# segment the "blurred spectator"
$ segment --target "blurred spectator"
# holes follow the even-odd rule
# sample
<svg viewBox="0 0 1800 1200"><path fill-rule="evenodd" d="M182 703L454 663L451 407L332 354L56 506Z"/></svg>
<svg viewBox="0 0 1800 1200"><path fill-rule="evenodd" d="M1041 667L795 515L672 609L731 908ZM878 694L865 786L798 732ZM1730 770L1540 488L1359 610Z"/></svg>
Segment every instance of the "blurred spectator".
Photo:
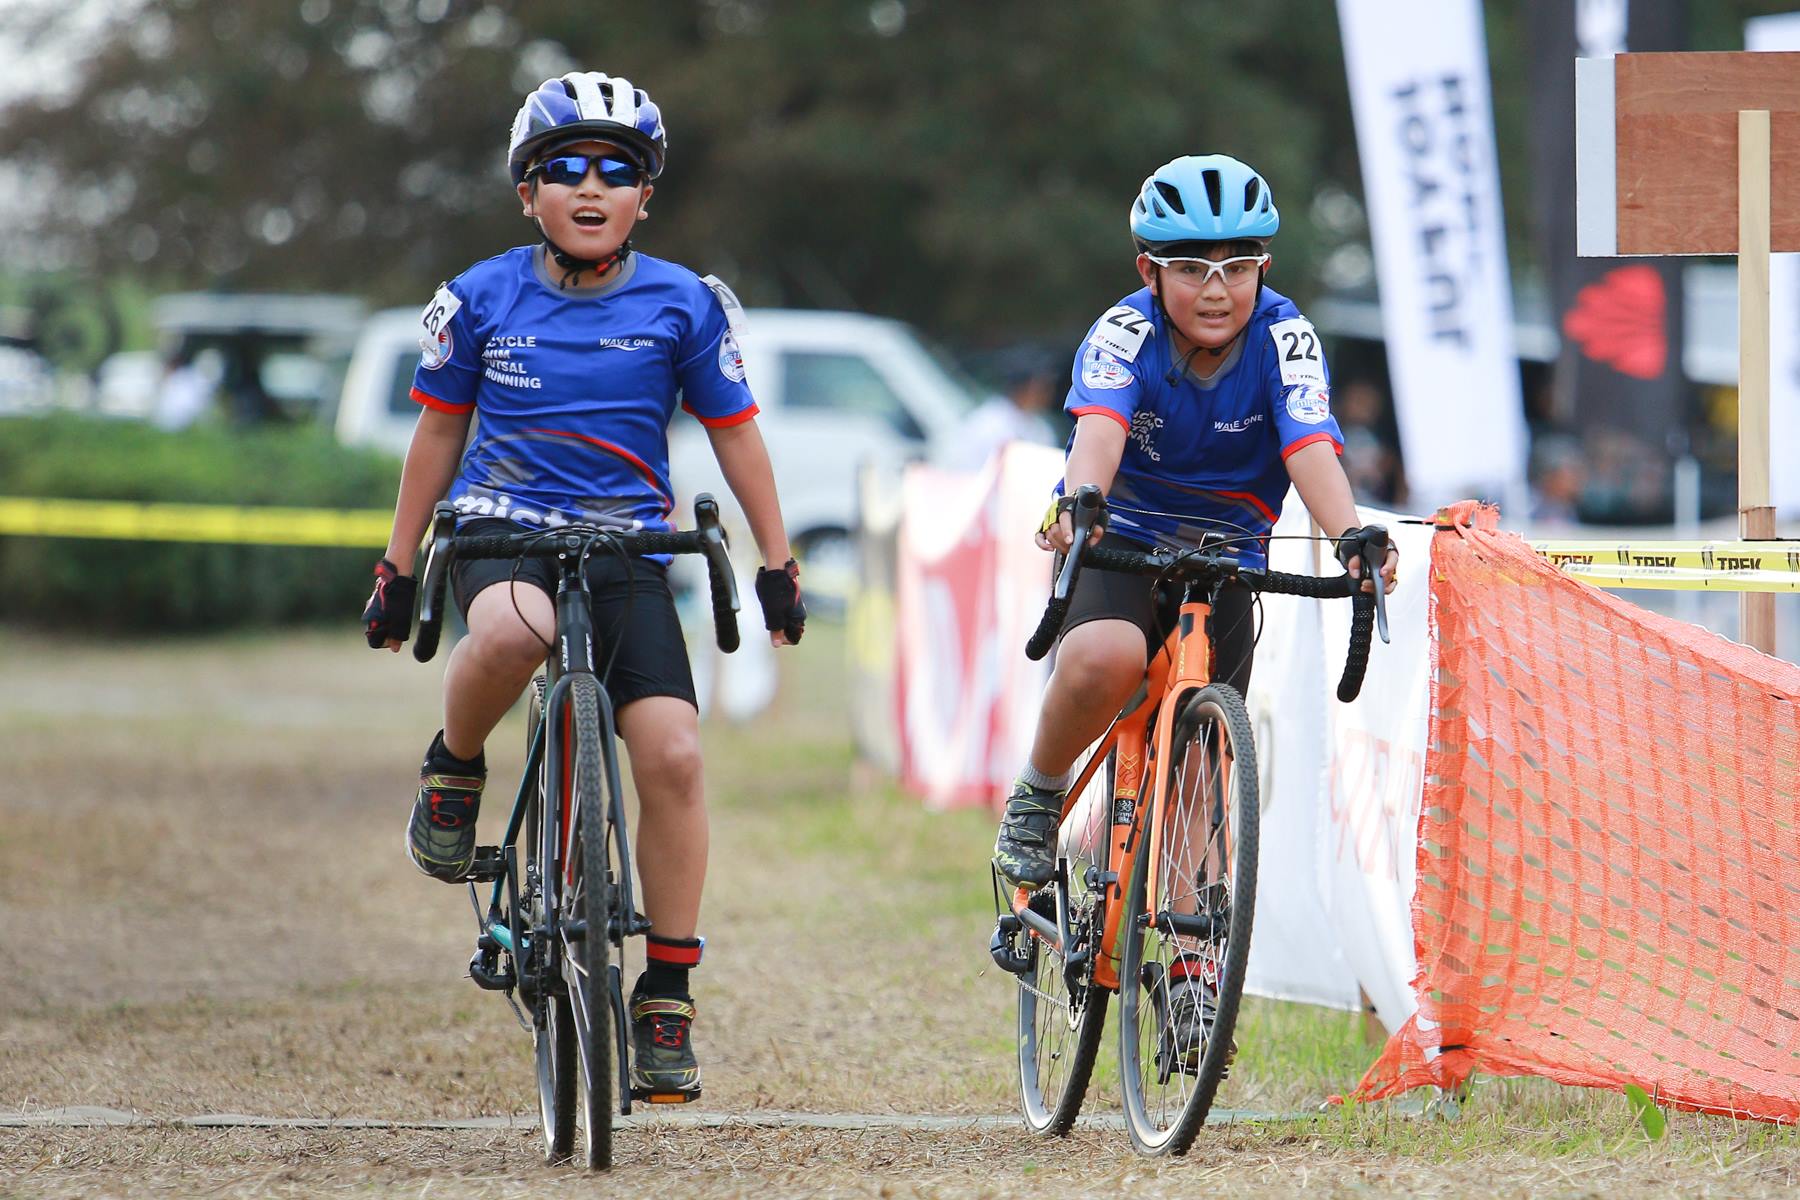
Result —
<svg viewBox="0 0 1800 1200"><path fill-rule="evenodd" d="M1544 433L1534 438L1531 450L1530 475L1532 505L1531 518L1534 522L1550 524L1571 524L1579 522L1578 507L1586 482L1586 463L1578 439L1568 434Z"/></svg>
<svg viewBox="0 0 1800 1200"><path fill-rule="evenodd" d="M1404 489L1398 452L1385 434L1388 424L1386 399L1378 386L1365 380L1358 380L1333 389L1333 408L1344 435L1343 467L1358 501L1392 507L1404 501Z"/></svg>
<svg viewBox="0 0 1800 1200"><path fill-rule="evenodd" d="M206 413L212 402L214 387L214 380L195 363L190 353L179 350L170 353L166 361L166 369L157 391L152 412L152 421L158 428L168 431L177 431L187 428Z"/></svg>
<svg viewBox="0 0 1800 1200"><path fill-rule="evenodd" d="M968 414L942 464L953 470L979 471L993 454L1009 442L1020 441L1043 445L1058 444L1048 416L1061 395L1064 367L1062 359L1040 346L1026 344L993 358L991 368L1005 394L992 396Z"/></svg>

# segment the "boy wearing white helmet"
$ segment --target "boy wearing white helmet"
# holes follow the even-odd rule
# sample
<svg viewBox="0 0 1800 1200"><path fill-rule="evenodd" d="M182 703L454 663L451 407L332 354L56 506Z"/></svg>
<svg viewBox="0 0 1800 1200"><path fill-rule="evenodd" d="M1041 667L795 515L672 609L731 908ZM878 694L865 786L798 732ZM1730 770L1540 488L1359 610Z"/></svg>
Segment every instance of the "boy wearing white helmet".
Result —
<svg viewBox="0 0 1800 1200"><path fill-rule="evenodd" d="M666 161L666 135L659 110L642 89L596 71L549 79L527 97L512 126L506 159L519 201L543 240L480 262L441 287L425 310L412 396L422 407L403 472L392 533L363 621L369 646L397 651L409 634L415 591L413 560L435 503L446 494L462 515L458 532L514 532L582 521L633 529L671 529L667 428L678 402L702 422L765 563L755 584L773 644L794 644L804 632L805 610L733 324L742 310L724 284L633 250L629 242ZM663 564L600 556L587 567L596 627L612 656L607 683L640 800L638 850L649 933L646 968L632 993L633 1086L644 1092L698 1096L701 1081L689 1034L695 1011L687 980L703 946L696 934L708 843L694 685ZM529 560L456 562L451 585L470 632L453 651L446 670L444 726L426 752L408 831L408 854L426 875L456 882L472 865L487 737L540 666L554 633L553 567ZM472 418L478 414L478 435L464 448Z"/></svg>
<svg viewBox="0 0 1800 1200"><path fill-rule="evenodd" d="M1343 440L1329 406L1329 380L1316 332L1292 302L1263 283L1280 218L1266 181L1250 167L1223 154L1176 158L1145 179L1129 217L1143 288L1123 298L1094 324L1079 352L1064 409L1077 419L1057 496L1036 539L1040 547L1065 552L1072 542L1071 498L1082 485L1096 484L1107 497L1105 532L1096 527L1096 541L1133 548L1193 546L1208 533L1229 536L1231 552L1249 567L1266 565L1266 539L1291 481L1317 523L1337 539L1337 555L1353 573L1360 572L1363 535L1349 484L1338 460ZM1028 760L1011 790L993 859L1002 876L1029 887L1048 883L1054 872L1055 829L1076 756L1101 734L1141 681L1148 655L1164 644L1170 620L1141 580L1095 570L1079 576ZM1250 592L1240 584L1222 589L1213 613L1219 656L1212 675L1242 692L1248 685L1255 634ZM1390 549L1379 573L1391 592L1398 555ZM1172 1012L1200 998L1172 996Z"/></svg>

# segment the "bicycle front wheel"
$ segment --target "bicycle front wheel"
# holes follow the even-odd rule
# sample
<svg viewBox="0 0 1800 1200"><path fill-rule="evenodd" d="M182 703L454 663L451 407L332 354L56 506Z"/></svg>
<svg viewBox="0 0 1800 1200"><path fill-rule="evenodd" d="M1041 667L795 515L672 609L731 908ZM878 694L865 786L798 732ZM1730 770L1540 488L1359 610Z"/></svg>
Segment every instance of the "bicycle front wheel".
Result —
<svg viewBox="0 0 1800 1200"><path fill-rule="evenodd" d="M1241 696L1229 686L1214 683L1200 690L1182 707L1174 725L1169 760L1161 766L1161 807L1145 815L1151 843L1135 858L1122 919L1120 1062L1127 1126L1135 1148L1146 1154L1185 1154L1198 1133L1236 1050L1232 1039L1247 963L1254 909L1258 841L1259 792L1252 728Z"/></svg>
<svg viewBox="0 0 1800 1200"><path fill-rule="evenodd" d="M1102 1034L1109 991L1092 983L1093 957L1098 952L1101 893L1092 874L1105 869L1109 847L1109 814L1113 780L1113 757L1109 755L1059 831L1058 855L1066 862L1072 949L1087 960L1074 971L1069 970L1067 953L1059 953L1026 928L1015 933L1031 965L1018 981L1017 1046L1023 1115L1029 1129L1043 1136L1063 1136L1070 1130L1084 1101ZM1058 883L1053 882L1032 894L1031 908L1054 923L1057 918Z"/></svg>
<svg viewBox="0 0 1800 1200"><path fill-rule="evenodd" d="M541 1119L547 1161L554 1164L567 1160L573 1149L575 1125L576 1041L569 995L560 978L552 978L544 969L544 946L534 946L529 957L538 990L533 1007L533 1036ZM545 864L557 862L556 846L545 839L543 772L541 766L527 785L523 832L526 860L524 901L528 914L527 924L535 940L546 926L543 902ZM527 719L527 751L540 722L545 684L543 676L533 679Z"/></svg>
<svg viewBox="0 0 1800 1200"><path fill-rule="evenodd" d="M559 899L564 974L575 1027L579 1073L578 1097L587 1167L600 1170L611 1166L615 1055L611 986L608 968L611 885L608 855L607 790L602 744L609 731L602 727L598 682L590 675L577 675L571 680L563 734L566 832Z"/></svg>

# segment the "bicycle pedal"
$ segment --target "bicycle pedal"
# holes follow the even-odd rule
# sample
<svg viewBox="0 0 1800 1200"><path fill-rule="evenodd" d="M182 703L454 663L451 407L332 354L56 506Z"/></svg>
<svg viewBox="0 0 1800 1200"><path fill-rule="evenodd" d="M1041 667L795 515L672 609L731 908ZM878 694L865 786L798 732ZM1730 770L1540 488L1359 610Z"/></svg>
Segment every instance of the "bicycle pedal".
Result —
<svg viewBox="0 0 1800 1200"><path fill-rule="evenodd" d="M691 1091L675 1091L659 1092L633 1088L632 1093L633 1098L648 1104L659 1105L669 1105L684 1104L699 1100L702 1091L697 1088Z"/></svg>
<svg viewBox="0 0 1800 1200"><path fill-rule="evenodd" d="M505 872L505 859L501 846L478 846L470 868L457 882L477 883L482 882L491 882L502 878Z"/></svg>

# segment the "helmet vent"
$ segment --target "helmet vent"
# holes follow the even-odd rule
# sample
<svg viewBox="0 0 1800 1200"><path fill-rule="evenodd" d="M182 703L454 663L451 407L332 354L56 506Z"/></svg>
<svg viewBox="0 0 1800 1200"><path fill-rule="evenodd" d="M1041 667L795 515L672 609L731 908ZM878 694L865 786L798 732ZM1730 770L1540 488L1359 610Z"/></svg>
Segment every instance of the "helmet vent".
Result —
<svg viewBox="0 0 1800 1200"><path fill-rule="evenodd" d="M1245 212L1255 211L1261 187L1259 179L1253 177L1245 183L1243 208Z"/></svg>
<svg viewBox="0 0 1800 1200"><path fill-rule="evenodd" d="M1165 203L1178 214L1185 215L1185 207L1179 190L1174 185L1158 179L1154 185Z"/></svg>
<svg viewBox="0 0 1800 1200"><path fill-rule="evenodd" d="M1201 174L1206 191L1210 210L1215 217L1222 216L1221 184L1219 171L1215 169L1205 169Z"/></svg>

